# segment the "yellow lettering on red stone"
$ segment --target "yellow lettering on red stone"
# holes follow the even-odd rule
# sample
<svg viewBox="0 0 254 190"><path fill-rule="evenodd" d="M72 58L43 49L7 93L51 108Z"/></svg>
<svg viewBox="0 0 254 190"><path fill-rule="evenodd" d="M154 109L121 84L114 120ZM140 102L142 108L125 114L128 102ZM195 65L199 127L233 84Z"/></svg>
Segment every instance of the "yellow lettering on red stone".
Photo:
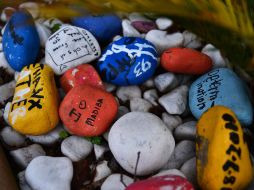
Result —
<svg viewBox="0 0 254 190"><path fill-rule="evenodd" d="M32 135L40 135L46 133L52 129L57 125L59 120L58 113L58 97L57 90L54 79L54 74L50 67L46 65L40 64L32 64L28 66L23 68L18 77L14 95L12 103L9 114L9 121L13 128L23 134Z"/></svg>
<svg viewBox="0 0 254 190"><path fill-rule="evenodd" d="M198 182L201 188L207 190L240 190L245 189L252 180L253 174L252 164L247 144L244 139L243 135L243 131L238 120L233 112L228 108L221 106L216 106L211 108L200 117L197 126L197 139L196 143L197 159L197 174Z"/></svg>

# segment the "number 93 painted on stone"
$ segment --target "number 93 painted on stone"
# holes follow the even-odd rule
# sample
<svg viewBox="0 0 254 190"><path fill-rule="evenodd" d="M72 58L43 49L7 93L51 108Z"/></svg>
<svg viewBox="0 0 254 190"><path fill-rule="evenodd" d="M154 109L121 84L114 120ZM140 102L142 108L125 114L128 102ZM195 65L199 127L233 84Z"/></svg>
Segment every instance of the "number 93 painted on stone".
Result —
<svg viewBox="0 0 254 190"><path fill-rule="evenodd" d="M8 118L10 123L14 129L23 134L30 135L40 135L46 133L52 129L57 125L59 120L58 113L58 96L56 87L54 79L54 74L52 69L46 65L40 64L31 64L31 65L24 67L20 73L17 81L14 95L12 103L10 109Z"/></svg>

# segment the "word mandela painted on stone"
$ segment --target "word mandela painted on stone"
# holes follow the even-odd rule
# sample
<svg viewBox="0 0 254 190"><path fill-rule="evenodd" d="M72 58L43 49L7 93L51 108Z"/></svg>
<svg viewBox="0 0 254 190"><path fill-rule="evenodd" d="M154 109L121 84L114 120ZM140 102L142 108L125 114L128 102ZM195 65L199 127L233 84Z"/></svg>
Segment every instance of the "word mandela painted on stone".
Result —
<svg viewBox="0 0 254 190"><path fill-rule="evenodd" d="M90 62L99 57L101 52L100 47L97 41L93 35L87 30L76 27L71 26L67 26L60 29L51 36L46 43L46 58L45 56L46 63L50 65L56 74L63 74L67 70L81 64Z"/></svg>

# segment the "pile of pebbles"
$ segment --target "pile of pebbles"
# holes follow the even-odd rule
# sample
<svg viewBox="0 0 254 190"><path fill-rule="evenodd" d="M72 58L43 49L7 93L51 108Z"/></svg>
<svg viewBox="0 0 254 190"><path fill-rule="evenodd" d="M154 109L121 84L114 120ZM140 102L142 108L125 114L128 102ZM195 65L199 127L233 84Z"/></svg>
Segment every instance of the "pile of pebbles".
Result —
<svg viewBox="0 0 254 190"><path fill-rule="evenodd" d="M226 190L246 188L252 181L253 173L248 146L252 146L253 134L250 128L253 124L253 107L251 100L248 80L233 69L226 58L221 55L220 51L194 34L182 28L166 17L152 18L138 13L94 16L88 15L64 22L56 18L46 19L38 17L40 14L37 3L27 2L20 5L19 10L9 7L1 11L0 60L0 108L1 141L6 151L21 190L44 190L57 189L66 190L73 189L132 190L145 189L152 186L156 189L221 189ZM232 159L226 156L233 154ZM233 131L225 131L224 127Z"/></svg>

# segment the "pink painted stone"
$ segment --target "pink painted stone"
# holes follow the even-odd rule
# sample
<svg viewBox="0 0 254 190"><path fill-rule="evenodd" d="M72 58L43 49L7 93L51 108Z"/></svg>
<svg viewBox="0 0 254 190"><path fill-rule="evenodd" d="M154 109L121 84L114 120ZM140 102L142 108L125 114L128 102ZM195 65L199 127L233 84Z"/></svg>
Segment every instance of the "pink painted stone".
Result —
<svg viewBox="0 0 254 190"><path fill-rule="evenodd" d="M155 23L150 21L135 21L131 23L133 27L139 31L139 32L144 33L150 32L149 31L157 28Z"/></svg>
<svg viewBox="0 0 254 190"><path fill-rule="evenodd" d="M194 189L191 183L189 182L184 178L180 176L174 175L164 175L166 176L161 176L149 178L145 180L135 182L127 187L126 190L162 190L166 189L175 190L194 190Z"/></svg>

